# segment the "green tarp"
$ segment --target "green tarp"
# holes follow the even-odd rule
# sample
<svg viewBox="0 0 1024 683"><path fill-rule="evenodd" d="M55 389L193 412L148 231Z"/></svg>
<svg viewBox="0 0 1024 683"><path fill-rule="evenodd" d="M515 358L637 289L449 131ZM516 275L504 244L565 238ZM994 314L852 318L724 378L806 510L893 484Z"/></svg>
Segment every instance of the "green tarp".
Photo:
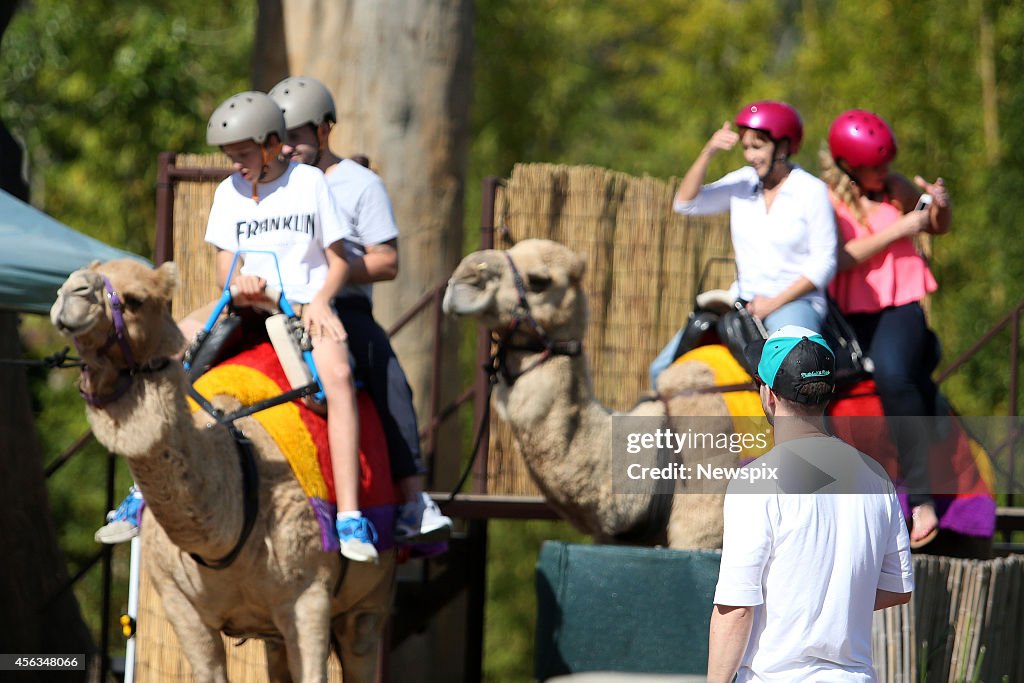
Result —
<svg viewBox="0 0 1024 683"><path fill-rule="evenodd" d="M549 541L543 544L536 569L537 615L535 638L535 677L542 681L552 676L591 671L706 675L710 618L721 555L715 551L685 551L662 548L571 544Z"/></svg>
<svg viewBox="0 0 1024 683"><path fill-rule="evenodd" d="M145 259L134 254L112 247L68 227L44 213L0 190L0 310L46 314L55 299L57 289L71 273L95 260L105 261L110 259L129 257L148 263Z"/></svg>

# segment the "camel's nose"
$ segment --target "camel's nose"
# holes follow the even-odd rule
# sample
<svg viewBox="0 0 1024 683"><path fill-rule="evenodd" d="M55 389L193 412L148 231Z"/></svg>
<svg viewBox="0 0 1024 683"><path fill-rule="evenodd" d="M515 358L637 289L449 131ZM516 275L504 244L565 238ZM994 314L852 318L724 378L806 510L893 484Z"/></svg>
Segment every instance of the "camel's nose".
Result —
<svg viewBox="0 0 1024 683"><path fill-rule="evenodd" d="M68 290L62 287L58 294L62 294L65 296L86 298L91 297L95 289L92 285L93 284L83 281Z"/></svg>

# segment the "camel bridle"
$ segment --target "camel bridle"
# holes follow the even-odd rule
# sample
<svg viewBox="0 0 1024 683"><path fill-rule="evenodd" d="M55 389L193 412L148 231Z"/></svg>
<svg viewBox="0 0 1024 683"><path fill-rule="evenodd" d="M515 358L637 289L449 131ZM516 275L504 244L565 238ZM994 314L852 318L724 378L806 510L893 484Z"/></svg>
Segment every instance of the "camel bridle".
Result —
<svg viewBox="0 0 1024 683"><path fill-rule="evenodd" d="M169 359L164 357L153 359L144 366L137 362L132 351L124 318L124 303L107 276L101 275L103 283L103 293L107 300L111 313L111 328L104 344L97 350L97 354L104 354L116 343L120 350L126 366L120 370L117 385L112 393L104 396L98 396L79 387L79 391L85 401L92 407L102 407L124 396L131 386L136 374L154 372L164 369L169 364ZM80 357L83 355L77 337L73 339ZM89 365L82 363L82 373L88 375Z"/></svg>
<svg viewBox="0 0 1024 683"><path fill-rule="evenodd" d="M582 352L581 340L556 341L551 338L534 316L527 298L525 283L520 272L509 254L505 253L516 290L518 301L512 316L512 321L503 332L493 331L492 336L494 347L487 370L492 379L499 376L510 386L523 375L541 365L555 356L580 356ZM516 372L510 370L507 363L507 355L508 351L516 351L540 353L530 364ZM523 343L513 343L511 338L518 333L526 334L531 340Z"/></svg>
<svg viewBox="0 0 1024 683"><path fill-rule="evenodd" d="M105 353L116 343L120 348L126 367L120 370L118 383L113 392L105 396L97 396L79 387L80 394L89 405L96 408L109 404L125 395L132 384L135 377L141 373L153 373L167 368L171 360L166 357L155 358L144 365L138 363L132 351L124 318L124 302L106 275L102 275L104 293L111 311L111 327L106 340L98 350L99 355ZM242 529L234 547L224 556L215 560L207 560L194 553L189 553L193 560L204 567L217 570L230 566L239 555L254 527L258 509L258 473L251 441L231 422L227 426L236 444L243 481L243 520ZM82 374L88 374L88 365L82 363ZM81 349L76 337L75 344L81 357Z"/></svg>

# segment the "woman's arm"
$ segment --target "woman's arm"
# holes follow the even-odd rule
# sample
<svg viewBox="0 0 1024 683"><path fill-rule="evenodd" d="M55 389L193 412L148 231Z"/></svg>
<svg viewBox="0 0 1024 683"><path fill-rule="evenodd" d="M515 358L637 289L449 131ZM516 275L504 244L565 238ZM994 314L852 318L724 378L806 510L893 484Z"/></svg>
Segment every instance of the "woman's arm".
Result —
<svg viewBox="0 0 1024 683"><path fill-rule="evenodd" d="M722 151L729 151L738 143L740 138L738 133L732 130L730 122L725 122L722 127L715 132L706 144L683 178L676 196L676 202L688 202L693 200L699 193L704 181L709 163L713 156Z"/></svg>
<svg viewBox="0 0 1024 683"><path fill-rule="evenodd" d="M934 183L929 183L921 176L915 176L912 182L903 175L893 172L888 179L889 188L894 198L898 200L903 209L904 213L910 213L915 208L923 192L932 196L932 204L925 212L929 217L929 224L923 231L936 235L948 233L951 227L952 219L951 202L944 181L941 177L936 179Z"/></svg>
<svg viewBox="0 0 1024 683"><path fill-rule="evenodd" d="M847 241L840 246L838 253L838 271L846 271L864 262L887 248L894 242L905 237L910 237L927 229L931 220L928 211L910 211L881 231Z"/></svg>
<svg viewBox="0 0 1024 683"><path fill-rule="evenodd" d="M713 156L723 151L731 150L739 140L739 134L732 130L730 125L727 121L722 127L714 133L686 173L675 196L674 206L676 211L683 213L688 205L701 194L708 167Z"/></svg>
<svg viewBox="0 0 1024 683"><path fill-rule="evenodd" d="M951 227L952 219L951 203L943 180L940 176L934 183L929 183L920 176L915 176L914 182L934 199L928 211L930 218L930 225L927 231L932 234L939 235L948 233Z"/></svg>
<svg viewBox="0 0 1024 683"><path fill-rule="evenodd" d="M747 304L747 310L762 320L782 306L803 296L813 291L817 288L813 282L804 276L800 276L788 287L776 296L768 297L757 295Z"/></svg>

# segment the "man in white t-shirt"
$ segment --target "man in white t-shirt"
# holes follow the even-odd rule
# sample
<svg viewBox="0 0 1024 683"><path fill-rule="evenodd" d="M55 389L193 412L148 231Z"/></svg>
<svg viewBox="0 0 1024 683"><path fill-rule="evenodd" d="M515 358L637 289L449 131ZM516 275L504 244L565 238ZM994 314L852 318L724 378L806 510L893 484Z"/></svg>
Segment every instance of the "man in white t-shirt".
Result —
<svg viewBox="0 0 1024 683"><path fill-rule="evenodd" d="M877 462L827 434L823 413L834 388L835 358L822 336L808 329L789 325L747 348L748 361L756 368L762 406L774 428L776 446L755 464L774 475L756 481L737 479L730 483L725 503L725 529L721 565L710 628L708 682L784 680L789 681L875 681L871 647L872 611L909 602L914 585L908 533L893 485Z"/></svg>
<svg viewBox="0 0 1024 683"><path fill-rule="evenodd" d="M355 360L354 371L372 397L384 427L392 473L404 499L395 527L395 537L399 542L424 544L448 539L453 523L423 491L424 468L420 452L419 433L411 389L386 334L372 315L372 283L393 280L398 274L398 232L389 197L382 181L373 171L351 159L342 159L331 151L327 140L336 117L335 104L329 90L320 82L310 77L290 77L275 85L269 93L283 111L288 131L285 153L294 161L315 166L325 173L335 207L350 233L343 242L349 265L349 277L345 287L333 301L334 308L349 334L349 348Z"/></svg>

